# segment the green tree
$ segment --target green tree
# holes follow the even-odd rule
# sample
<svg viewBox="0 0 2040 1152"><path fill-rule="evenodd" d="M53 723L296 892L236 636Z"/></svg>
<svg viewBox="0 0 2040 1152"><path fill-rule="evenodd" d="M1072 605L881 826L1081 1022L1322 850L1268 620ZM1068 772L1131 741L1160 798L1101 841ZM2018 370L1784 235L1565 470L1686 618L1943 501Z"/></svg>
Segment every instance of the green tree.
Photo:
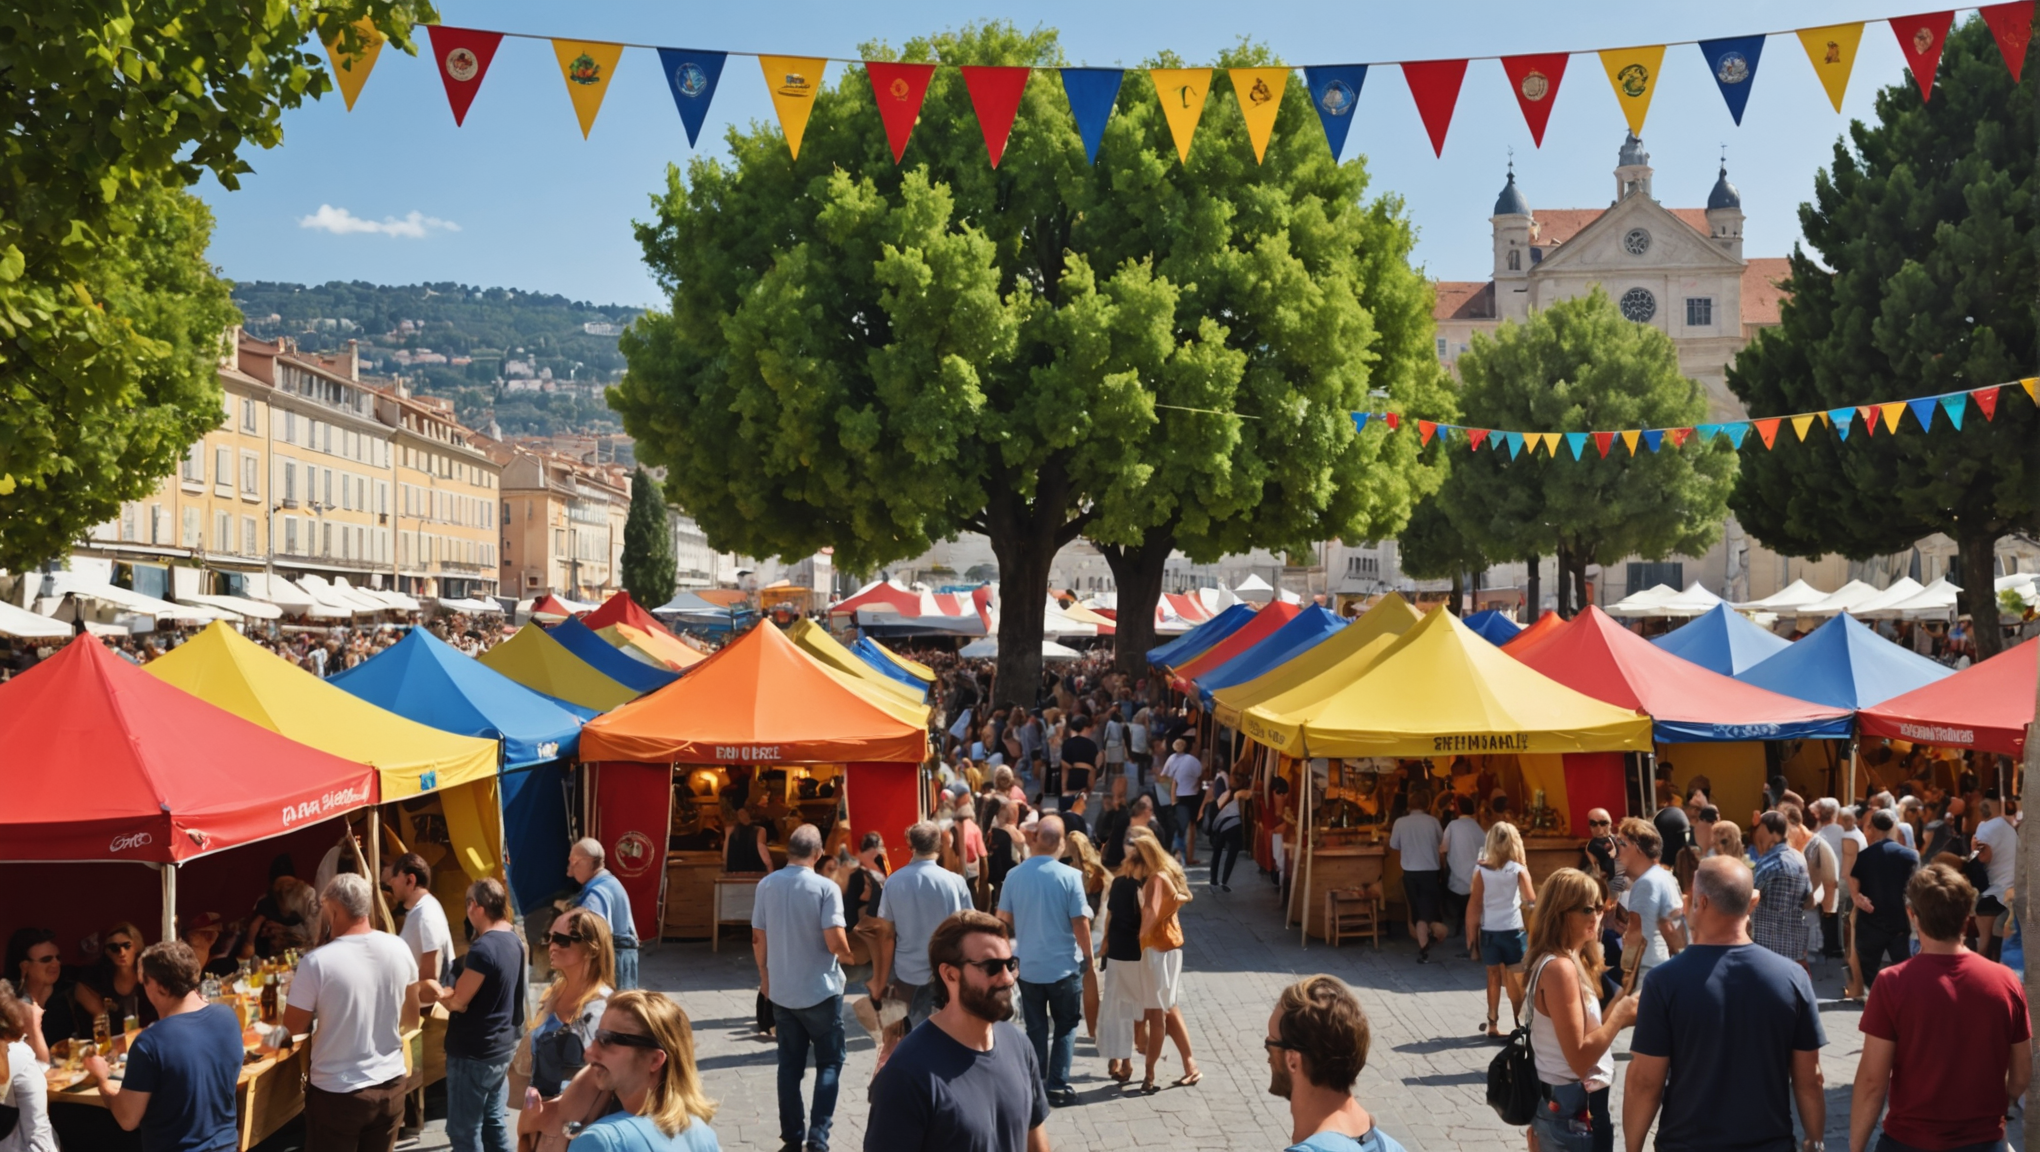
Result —
<svg viewBox="0 0 2040 1152"><path fill-rule="evenodd" d="M1878 92L1876 125L1854 124L1815 184L1815 201L1799 209L1803 235L1822 260L1796 249L1782 321L1741 352L1727 381L1751 412L1773 416L1979 388L2040 372L2040 334L2036 334L2035 285L2040 282L2040 184L2036 184L2036 90L2040 73L2029 55L2023 82L2014 86L1985 23L1973 18L1949 35L1931 99L1923 104L1909 76ZM1943 531L1959 545L1963 608L1972 614L1979 656L2000 651L1999 607L1992 590L1995 543L2010 534L2040 532L2040 416L2011 388L1990 423L1972 407L1959 434L1938 414L1932 434L1921 434L1909 413L1900 434L1867 436L1859 422L1846 442L1826 430L1801 443L1786 432L1775 449L1747 460L1731 504L1745 527L1771 547L1799 556L1838 552L1857 559L1909 548L1923 536Z"/></svg>
<svg viewBox="0 0 2040 1152"><path fill-rule="evenodd" d="M1439 498L1433 496L1420 501L1414 508L1407 523L1397 537L1401 571L1418 580L1450 579L1452 585L1449 609L1454 615L1461 615L1467 574L1481 574L1495 561L1475 540L1451 521Z"/></svg>
<svg viewBox="0 0 2040 1152"><path fill-rule="evenodd" d="M1610 565L1631 554L1655 560L1674 553L1697 554L1713 544L1722 529L1738 459L1729 442L1692 439L1678 448L1668 435L1655 453L1640 438L1634 454L1617 438L1604 456L1590 439L1576 461L1564 444L1557 459L1526 446L1519 457L1493 443L1456 458L1441 490L1441 502L1452 523L1489 556L1558 556L1561 614L1583 608L1588 564ZM1504 323L1492 338L1478 333L1460 361L1462 418L1473 428L1575 432L1690 426L1705 418L1708 405L1700 385L1680 374L1675 348L1662 330L1625 320L1598 286L1589 295L1559 302L1519 323Z"/></svg>
<svg viewBox="0 0 2040 1152"><path fill-rule="evenodd" d="M1376 323L1360 299L1378 240L1393 252L1398 206L1361 207L1359 166L1334 166L1302 91L1290 92L1264 167L1249 170L1241 118L1222 78L1215 82L1188 167L1180 165L1145 72L1128 71L1095 167L1087 161L1056 74L1033 74L999 169L991 168L964 82L951 68L936 72L902 167L894 164L865 73L855 68L817 97L797 163L772 128L731 133L732 167L701 159L670 178L639 238L672 306L638 321L621 342L630 369L610 395L646 461L668 468L670 489L720 547L756 555L804 554L830 544L846 566L879 567L967 529L985 533L1000 563L1000 694L1019 698L1036 681L1049 563L1059 547L1085 532L1113 547L1138 545L1159 525L1180 541L1222 536L1220 525L1267 506L1275 537L1307 541L1318 527L1393 526L1425 477L1405 439L1356 433L1348 416L1377 385L1404 402L1412 383L1374 377ZM990 22L890 49L867 44L866 58L1051 67L1064 62L1055 33ZM1411 474L1369 489L1351 479L1377 469Z"/></svg>
<svg viewBox="0 0 2040 1152"><path fill-rule="evenodd" d="M17 5L0 13L0 154L0 398L0 567L27 568L63 551L85 529L168 473L186 443L219 419L217 383L191 379L193 355L214 358L219 329L202 339L185 328L231 317L217 308L202 244L211 219L173 194L209 171L231 189L248 166L239 153L248 142L270 147L281 138L280 113L332 87L323 58L304 48L313 31L370 16L403 46L412 20L430 16L430 6L398 0L282 0L253 7L229 0L80 0ZM342 47L361 37L350 28Z"/></svg>
<svg viewBox="0 0 2040 1152"><path fill-rule="evenodd" d="M630 505L624 529L620 584L640 604L650 608L665 604L674 594L676 562L668 513L657 482L641 467L634 471Z"/></svg>

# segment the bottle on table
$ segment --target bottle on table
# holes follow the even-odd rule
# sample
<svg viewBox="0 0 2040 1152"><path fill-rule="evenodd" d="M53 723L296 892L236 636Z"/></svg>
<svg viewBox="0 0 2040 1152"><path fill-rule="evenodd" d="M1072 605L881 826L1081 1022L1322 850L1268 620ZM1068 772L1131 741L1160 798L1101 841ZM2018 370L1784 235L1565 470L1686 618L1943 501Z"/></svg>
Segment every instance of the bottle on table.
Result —
<svg viewBox="0 0 2040 1152"><path fill-rule="evenodd" d="M112 1056L111 1025L108 1013L103 1009L95 1016L93 1024L93 1038L96 1049L101 1056Z"/></svg>

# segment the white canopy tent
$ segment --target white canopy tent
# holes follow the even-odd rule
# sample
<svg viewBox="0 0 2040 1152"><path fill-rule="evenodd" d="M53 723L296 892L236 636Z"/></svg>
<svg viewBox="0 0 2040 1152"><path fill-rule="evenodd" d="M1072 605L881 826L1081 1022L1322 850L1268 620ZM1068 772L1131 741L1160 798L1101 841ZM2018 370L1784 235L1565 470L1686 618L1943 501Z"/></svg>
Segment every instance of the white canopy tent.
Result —
<svg viewBox="0 0 2040 1152"><path fill-rule="evenodd" d="M1623 598L1605 609L1612 616L1635 616L1652 614L1649 610L1678 596L1680 591L1665 584L1658 584Z"/></svg>
<svg viewBox="0 0 2040 1152"><path fill-rule="evenodd" d="M71 636L73 631L70 625L0 600L0 635L23 639L51 639Z"/></svg>
<svg viewBox="0 0 2040 1152"><path fill-rule="evenodd" d="M958 656L969 659L992 659L998 656L998 641L996 636L988 636L970 644L959 650ZM1044 639L1042 643L1042 656L1044 660L1063 661L1081 659L1081 653L1051 640Z"/></svg>
<svg viewBox="0 0 2040 1152"><path fill-rule="evenodd" d="M1888 615L1890 608L1920 594L1925 589L1919 582L1905 576L1874 595L1858 601L1846 610L1851 614L1860 617L1874 617Z"/></svg>
<svg viewBox="0 0 2040 1152"><path fill-rule="evenodd" d="M475 613L500 613L504 610L500 605L492 601L484 601L466 598L448 598L442 597L436 601L441 608L449 611Z"/></svg>
<svg viewBox="0 0 2040 1152"><path fill-rule="evenodd" d="M1957 598L1962 589L1941 576L1913 596L1884 608L1880 614L1891 615L1906 619L1949 619L1957 606Z"/></svg>
<svg viewBox="0 0 2040 1152"><path fill-rule="evenodd" d="M1795 614L1809 616L1831 616L1839 612L1852 611L1859 605L1879 595L1879 590L1861 580L1851 580L1824 599L1796 608Z"/></svg>
<svg viewBox="0 0 2040 1152"><path fill-rule="evenodd" d="M1771 595L1760 599L1732 604L1736 610L1775 612L1782 615L1828 598L1829 594L1810 585L1803 579L1795 579L1790 585Z"/></svg>
<svg viewBox="0 0 2040 1152"><path fill-rule="evenodd" d="M282 609L274 605L243 597L206 594L191 594L179 598L183 601L231 612L244 619L277 619L283 615Z"/></svg>
<svg viewBox="0 0 2040 1152"><path fill-rule="evenodd" d="M1251 573L1231 590L1241 600L1261 603L1274 599L1276 589L1257 573Z"/></svg>
<svg viewBox="0 0 2040 1152"><path fill-rule="evenodd" d="M154 618L207 623L221 619L240 619L236 615L200 605L178 604L112 585L78 572L59 572L53 574L53 595L45 598L52 611L67 593L82 599L93 599L112 606L123 613Z"/></svg>
<svg viewBox="0 0 2040 1152"><path fill-rule="evenodd" d="M1721 603L1721 599L1696 581L1677 595L1658 604L1651 615L1687 618L1703 615Z"/></svg>
<svg viewBox="0 0 2040 1152"><path fill-rule="evenodd" d="M245 578L245 589L248 597L274 605L285 614L330 617L335 614L288 580L265 573L252 573Z"/></svg>

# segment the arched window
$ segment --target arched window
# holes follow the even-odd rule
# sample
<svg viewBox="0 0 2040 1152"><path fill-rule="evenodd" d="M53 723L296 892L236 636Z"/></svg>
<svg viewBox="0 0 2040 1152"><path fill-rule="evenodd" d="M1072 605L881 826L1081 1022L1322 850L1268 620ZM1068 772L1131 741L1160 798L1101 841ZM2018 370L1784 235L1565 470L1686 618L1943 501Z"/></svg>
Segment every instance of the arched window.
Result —
<svg viewBox="0 0 2040 1152"><path fill-rule="evenodd" d="M1516 249L1511 249L1507 254L1507 269L1513 271L1521 270L1521 251Z"/></svg>

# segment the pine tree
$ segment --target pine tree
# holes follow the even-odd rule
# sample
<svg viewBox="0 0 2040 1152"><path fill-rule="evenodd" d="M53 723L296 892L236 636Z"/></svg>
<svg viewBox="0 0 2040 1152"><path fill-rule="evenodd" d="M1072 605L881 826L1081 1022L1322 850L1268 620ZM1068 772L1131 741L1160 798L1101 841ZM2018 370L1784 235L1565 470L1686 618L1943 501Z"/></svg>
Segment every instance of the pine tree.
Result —
<svg viewBox="0 0 2040 1152"><path fill-rule="evenodd" d="M648 608L665 604L674 594L676 564L668 512L656 481L640 467L633 476L630 506L625 526L621 564L621 584L634 600Z"/></svg>

